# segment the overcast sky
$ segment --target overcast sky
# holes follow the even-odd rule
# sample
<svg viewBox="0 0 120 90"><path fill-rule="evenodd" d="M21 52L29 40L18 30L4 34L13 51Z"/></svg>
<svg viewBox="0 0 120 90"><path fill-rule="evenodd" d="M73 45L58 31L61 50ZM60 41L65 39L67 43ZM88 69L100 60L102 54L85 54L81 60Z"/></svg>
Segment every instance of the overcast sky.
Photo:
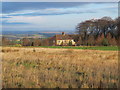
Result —
<svg viewBox="0 0 120 90"><path fill-rule="evenodd" d="M34 31L55 31L69 31L73 30L74 31L77 24L83 21L90 19L97 18L101 18L105 16L109 16L113 18L114 20L118 15L118 3L107 3L92 3L85 2L87 3L79 2L58 2L37 2L3 2L2 5L2 11L4 11L0 14L0 18L2 18L3 30L9 31L8 30Z"/></svg>

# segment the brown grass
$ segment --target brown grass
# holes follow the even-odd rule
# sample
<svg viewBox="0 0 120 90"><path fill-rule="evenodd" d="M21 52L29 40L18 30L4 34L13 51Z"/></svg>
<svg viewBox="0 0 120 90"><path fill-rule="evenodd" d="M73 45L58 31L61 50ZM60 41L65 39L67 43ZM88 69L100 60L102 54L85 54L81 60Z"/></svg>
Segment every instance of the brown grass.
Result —
<svg viewBox="0 0 120 90"><path fill-rule="evenodd" d="M118 87L118 52L116 51L106 51L88 50L60 49L40 48L31 48L7 47L3 47L1 52L2 58L2 81L3 79L2 86L5 88L55 88L101 88L99 87L106 88L114 88Z"/></svg>

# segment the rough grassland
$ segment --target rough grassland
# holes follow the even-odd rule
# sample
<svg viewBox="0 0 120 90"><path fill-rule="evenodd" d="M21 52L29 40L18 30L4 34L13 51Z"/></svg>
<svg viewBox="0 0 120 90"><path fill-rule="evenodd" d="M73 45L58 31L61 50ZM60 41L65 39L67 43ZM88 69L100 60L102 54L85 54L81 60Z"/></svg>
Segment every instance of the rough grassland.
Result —
<svg viewBox="0 0 120 90"><path fill-rule="evenodd" d="M5 88L96 88L100 87L107 88L114 88L118 87L118 51L108 51L90 50L86 50L68 49L64 49L44 48L40 48L34 47L30 48L16 47L3 47L1 52L2 58L2 86Z"/></svg>

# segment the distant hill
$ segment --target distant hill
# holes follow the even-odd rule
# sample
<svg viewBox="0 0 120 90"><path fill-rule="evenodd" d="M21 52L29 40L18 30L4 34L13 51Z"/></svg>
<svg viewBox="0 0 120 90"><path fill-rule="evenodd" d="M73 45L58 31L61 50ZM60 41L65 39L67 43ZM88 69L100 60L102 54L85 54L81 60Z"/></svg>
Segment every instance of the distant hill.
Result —
<svg viewBox="0 0 120 90"><path fill-rule="evenodd" d="M58 33L46 32L42 32L38 34L43 35L47 37L51 37L57 34L62 34L60 32Z"/></svg>
<svg viewBox="0 0 120 90"><path fill-rule="evenodd" d="M20 39L25 37L34 38L48 38L53 36L57 34L61 34L63 32L51 32L53 31L49 32L51 31L47 32L33 31L2 31L2 35L10 39ZM73 32L64 32L67 34L73 34Z"/></svg>
<svg viewBox="0 0 120 90"><path fill-rule="evenodd" d="M5 35L10 35L23 34L37 34L39 32L33 31L2 31L2 34Z"/></svg>
<svg viewBox="0 0 120 90"><path fill-rule="evenodd" d="M38 34L43 35L47 37L51 37L57 34L61 34L63 32L42 32ZM75 34L72 32L64 32L67 34Z"/></svg>

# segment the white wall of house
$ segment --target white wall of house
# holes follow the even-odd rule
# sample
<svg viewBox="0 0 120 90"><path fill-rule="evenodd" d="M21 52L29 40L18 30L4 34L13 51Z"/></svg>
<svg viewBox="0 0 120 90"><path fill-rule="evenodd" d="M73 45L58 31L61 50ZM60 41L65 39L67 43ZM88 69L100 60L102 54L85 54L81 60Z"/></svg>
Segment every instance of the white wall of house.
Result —
<svg viewBox="0 0 120 90"><path fill-rule="evenodd" d="M68 45L71 41L72 45L76 45L75 44L74 40L70 40L72 39L68 40L57 40L56 43L58 45L63 45L61 44L66 45Z"/></svg>

